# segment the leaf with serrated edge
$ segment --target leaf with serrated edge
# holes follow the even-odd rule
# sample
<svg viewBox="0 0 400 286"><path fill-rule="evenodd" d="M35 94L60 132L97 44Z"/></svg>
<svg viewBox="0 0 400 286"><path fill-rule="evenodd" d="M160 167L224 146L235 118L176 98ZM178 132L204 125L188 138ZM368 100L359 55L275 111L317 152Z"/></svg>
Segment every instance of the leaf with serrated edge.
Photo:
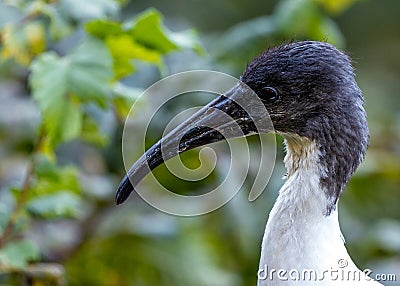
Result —
<svg viewBox="0 0 400 286"><path fill-rule="evenodd" d="M114 21L102 19L96 19L85 24L85 29L89 34L102 39L106 38L107 36L114 35L118 35L123 33L123 31L120 23Z"/></svg>
<svg viewBox="0 0 400 286"><path fill-rule="evenodd" d="M130 30L135 40L147 47L157 50L163 53L167 53L173 50L179 49L178 47L174 42L169 39L167 35L169 31L162 24L162 18L161 14L157 11L153 9L149 9L138 16L134 21L134 23Z"/></svg>
<svg viewBox="0 0 400 286"><path fill-rule="evenodd" d="M53 176L44 176L39 174L35 183L30 190L29 193L28 201L36 198L43 195L53 194L63 190L66 191L77 194L80 192L80 187L77 176L77 170L71 166L65 167L59 167L55 170L56 174Z"/></svg>
<svg viewBox="0 0 400 286"><path fill-rule="evenodd" d="M43 114L43 122L46 133L51 139L52 146L55 146L60 143L77 137L81 133L82 125L82 111L79 103L91 102L95 102L102 107L106 106L111 94L109 83L113 75L111 57L107 48L101 41L91 38L85 41L71 54L65 57L61 58L53 52L46 53L38 57L31 66L32 72L30 79L34 98L37 102Z"/></svg>

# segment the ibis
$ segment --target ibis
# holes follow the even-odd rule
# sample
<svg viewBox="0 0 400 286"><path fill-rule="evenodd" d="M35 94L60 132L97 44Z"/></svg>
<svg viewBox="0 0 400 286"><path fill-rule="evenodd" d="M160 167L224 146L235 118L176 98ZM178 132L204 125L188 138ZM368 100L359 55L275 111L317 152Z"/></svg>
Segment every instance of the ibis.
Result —
<svg viewBox="0 0 400 286"><path fill-rule="evenodd" d="M350 178L364 158L369 142L369 135L362 93L356 82L350 57L327 42L300 41L287 43L268 49L249 63L235 86L215 99L161 139L134 163L118 187L115 200L117 204L123 203L141 180L152 170L167 160L190 149L229 138L265 132L274 132L283 136L286 149L284 161L287 171L286 178L268 218L262 242L259 269L255 270L258 285L381 285L369 277L370 272L358 269L345 248L345 242L340 229L338 217L338 201ZM246 102L251 106L254 101L262 102L264 108L251 115L239 102ZM218 114L222 112L232 118L232 124L222 123ZM272 124L259 127L257 121L268 115ZM251 96L242 86L248 86L257 96ZM233 124L239 125L241 132L231 132Z"/></svg>

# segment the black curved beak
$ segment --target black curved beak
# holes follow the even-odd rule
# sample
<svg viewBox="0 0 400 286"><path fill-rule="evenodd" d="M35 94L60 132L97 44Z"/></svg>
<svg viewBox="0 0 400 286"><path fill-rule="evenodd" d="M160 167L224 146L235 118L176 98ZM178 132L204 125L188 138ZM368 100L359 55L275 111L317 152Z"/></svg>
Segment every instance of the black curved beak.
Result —
<svg viewBox="0 0 400 286"><path fill-rule="evenodd" d="M142 155L131 167L119 185L116 193L115 202L119 205L125 201L138 183L152 170L164 162L188 150L226 139L245 136L256 133L273 131L273 127L269 119L267 111L261 101L253 91L243 83L238 82L234 87L205 106L162 138Z"/></svg>

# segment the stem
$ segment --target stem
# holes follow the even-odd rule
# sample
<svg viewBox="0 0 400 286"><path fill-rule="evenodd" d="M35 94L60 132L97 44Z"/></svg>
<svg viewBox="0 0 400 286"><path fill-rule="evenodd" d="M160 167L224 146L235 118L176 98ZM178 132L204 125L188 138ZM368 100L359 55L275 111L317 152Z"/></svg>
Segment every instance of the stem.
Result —
<svg viewBox="0 0 400 286"><path fill-rule="evenodd" d="M11 237L15 226L19 217L28 197L30 186L31 180L34 174L35 164L34 156L33 156L28 166L27 172L23 181L21 190L17 198L16 204L5 227L3 232L0 236L0 250L6 244ZM44 135L41 129L36 143L33 151L33 155L39 151L44 139Z"/></svg>
<svg viewBox="0 0 400 286"><path fill-rule="evenodd" d="M13 211L12 212L7 224L5 227L3 232L0 237L0 248L1 248L5 245L12 234L15 225L22 209L25 203L27 197L31 179L33 175L34 165L33 161L31 161L28 167L28 169L22 185L21 191L17 199L17 201Z"/></svg>

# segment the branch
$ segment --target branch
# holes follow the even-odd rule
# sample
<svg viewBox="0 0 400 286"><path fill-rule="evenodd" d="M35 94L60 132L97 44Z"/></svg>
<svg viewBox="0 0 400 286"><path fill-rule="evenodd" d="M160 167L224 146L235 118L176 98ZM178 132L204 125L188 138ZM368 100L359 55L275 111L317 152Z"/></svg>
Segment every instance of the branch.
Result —
<svg viewBox="0 0 400 286"><path fill-rule="evenodd" d="M41 130L34 148L32 158L28 166L27 172L23 181L22 187L20 192L17 198L16 204L5 227L3 232L0 236L0 250L6 244L12 235L19 216L25 204L28 197L30 186L31 181L34 174L35 164L34 156L40 149L44 139L45 138L42 130Z"/></svg>
<svg viewBox="0 0 400 286"><path fill-rule="evenodd" d="M24 179L20 194L19 195L17 199L17 201L13 211L12 212L7 224L5 227L3 232L0 237L0 248L1 248L5 245L12 234L13 230L18 218L21 211L25 203L27 197L31 179L34 173L34 164L33 160L29 163L28 169L26 175Z"/></svg>

